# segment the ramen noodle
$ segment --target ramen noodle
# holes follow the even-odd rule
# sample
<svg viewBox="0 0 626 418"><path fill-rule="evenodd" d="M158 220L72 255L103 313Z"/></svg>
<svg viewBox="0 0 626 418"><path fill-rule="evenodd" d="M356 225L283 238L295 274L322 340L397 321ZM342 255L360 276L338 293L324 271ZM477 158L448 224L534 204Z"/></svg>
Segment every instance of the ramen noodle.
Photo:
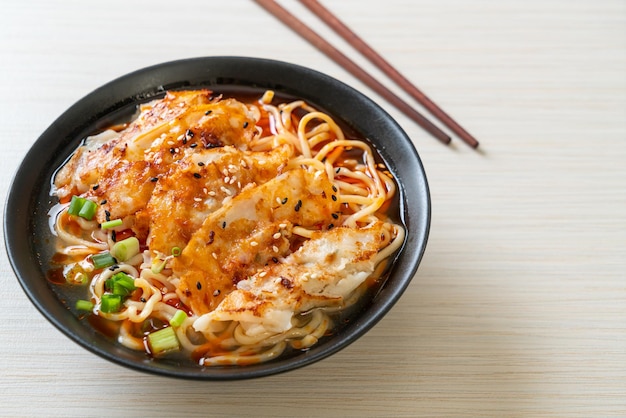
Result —
<svg viewBox="0 0 626 418"><path fill-rule="evenodd" d="M217 96L206 90L168 92L165 97L140 106L134 120L86 139L55 175L53 193L60 201L49 213L57 244L55 260L65 282L88 290L73 308L115 337L122 345L158 357L181 351L203 366L253 364L273 359L288 349L307 350L333 329L333 314L354 304L369 286L379 280L388 261L404 242L404 229L386 213L397 187L366 141L350 139L330 116L300 100L280 102L270 90L260 98L245 100Z"/></svg>

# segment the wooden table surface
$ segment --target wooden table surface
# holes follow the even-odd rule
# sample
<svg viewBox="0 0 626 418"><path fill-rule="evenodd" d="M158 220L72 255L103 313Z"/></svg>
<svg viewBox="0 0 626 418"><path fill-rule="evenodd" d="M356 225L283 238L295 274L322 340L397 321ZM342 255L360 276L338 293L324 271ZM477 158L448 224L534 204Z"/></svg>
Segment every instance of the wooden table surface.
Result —
<svg viewBox="0 0 626 418"><path fill-rule="evenodd" d="M429 244L421 266L405 294L386 317L364 337L332 357L302 369L262 379L222 383L174 380L135 372L100 359L66 338L42 317L22 292L3 250L0 260L0 416L256 416L263 417L328 416L626 416L626 3L622 0L431 1L419 0L351 0L322 2L482 141L478 153L455 138L451 147L440 144L380 97L289 30L251 1L106 1L3 1L0 14L0 138L3 154L0 170L0 194L6 197L13 174L27 150L48 125L75 101L113 78L155 63L196 56L231 55L272 58L304 65L329 74L366 93L390 112L412 138L424 163L432 192L433 214ZM376 71L293 0L281 0L376 76Z"/></svg>

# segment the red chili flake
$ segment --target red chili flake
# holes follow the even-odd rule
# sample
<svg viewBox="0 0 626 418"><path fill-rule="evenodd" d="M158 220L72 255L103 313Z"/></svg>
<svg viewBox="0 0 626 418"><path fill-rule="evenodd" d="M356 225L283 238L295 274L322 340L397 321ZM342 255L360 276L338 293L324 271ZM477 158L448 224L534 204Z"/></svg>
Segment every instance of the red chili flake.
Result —
<svg viewBox="0 0 626 418"><path fill-rule="evenodd" d="M208 244L212 244L214 241L215 233L212 229L209 234L209 240L207 244L208 246Z"/></svg>

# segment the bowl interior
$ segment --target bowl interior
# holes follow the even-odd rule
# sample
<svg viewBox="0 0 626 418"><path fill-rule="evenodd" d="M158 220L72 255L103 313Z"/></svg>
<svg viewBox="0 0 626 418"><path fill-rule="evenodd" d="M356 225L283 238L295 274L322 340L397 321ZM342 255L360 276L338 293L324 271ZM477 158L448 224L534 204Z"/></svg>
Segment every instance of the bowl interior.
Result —
<svg viewBox="0 0 626 418"><path fill-rule="evenodd" d="M376 324L400 297L414 275L424 252L430 224L430 200L426 177L419 157L409 138L396 122L374 102L345 84L313 70L287 63L263 59L238 57L205 57L165 63L137 71L110 82L84 97L60 116L37 140L27 154L14 177L5 208L5 241L9 258L19 281L30 300L49 321L70 338L92 352L118 364L142 371L175 377L208 380L226 380L258 377L294 369L321 359L347 346ZM262 92L270 88L281 94L303 99L337 119L346 127L369 139L399 183L399 202L402 221L407 229L407 238L385 284L348 323L307 351L294 353L259 365L202 368L198 365L177 360L151 360L142 353L129 350L113 342L73 315L48 283L46 276L52 243L48 225L48 211L53 201L50 195L51 179L55 171L71 154L83 138L132 113L137 104L161 96L167 90L203 87L221 91L241 90Z"/></svg>

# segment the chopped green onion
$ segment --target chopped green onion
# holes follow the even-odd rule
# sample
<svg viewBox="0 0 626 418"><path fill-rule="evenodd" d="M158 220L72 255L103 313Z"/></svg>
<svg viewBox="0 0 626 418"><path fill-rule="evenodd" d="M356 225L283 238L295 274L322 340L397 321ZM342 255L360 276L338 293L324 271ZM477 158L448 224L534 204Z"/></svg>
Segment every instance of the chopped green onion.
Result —
<svg viewBox="0 0 626 418"><path fill-rule="evenodd" d="M97 204L91 200L85 199L85 201L78 214L78 216L82 217L87 220L92 220L96 212L97 208Z"/></svg>
<svg viewBox="0 0 626 418"><path fill-rule="evenodd" d="M89 279L87 275L84 273L78 273L74 278L74 282L76 283L83 284L83 285L88 283Z"/></svg>
<svg viewBox="0 0 626 418"><path fill-rule="evenodd" d="M123 223L122 219L116 219L114 220L106 221L101 224L101 229L108 229L116 227L122 225Z"/></svg>
<svg viewBox="0 0 626 418"><path fill-rule="evenodd" d="M116 259L121 261L125 261L129 259L138 254L140 249L139 240L135 237L130 237L125 239L114 244L112 252Z"/></svg>
<svg viewBox="0 0 626 418"><path fill-rule="evenodd" d="M75 305L77 310L86 311L92 311L94 307L94 305L91 301L85 300L77 300Z"/></svg>
<svg viewBox="0 0 626 418"><path fill-rule="evenodd" d="M161 273L163 269L164 269L167 262L167 260L161 260L157 258L152 261L151 269L152 273L157 274Z"/></svg>
<svg viewBox="0 0 626 418"><path fill-rule="evenodd" d="M64 276L67 283L74 285L83 285L89 283L89 277L87 273L83 267L80 263L75 263L68 266L70 268L64 271Z"/></svg>
<svg viewBox="0 0 626 418"><path fill-rule="evenodd" d="M70 204L68 208L68 212L70 215L79 216L79 213L87 199L77 196L72 196L72 198Z"/></svg>
<svg viewBox="0 0 626 418"><path fill-rule="evenodd" d="M110 294L104 294L101 298L101 303L100 310L105 313L114 313L120 311L122 299L120 295Z"/></svg>
<svg viewBox="0 0 626 418"><path fill-rule="evenodd" d="M173 247L171 251L171 254L175 257L181 256L180 255L182 251L180 248L181 247Z"/></svg>
<svg viewBox="0 0 626 418"><path fill-rule="evenodd" d="M99 269L108 267L113 265L117 263L117 262L109 252L105 252L103 253L95 254L91 256L92 261L95 269Z"/></svg>
<svg viewBox="0 0 626 418"><path fill-rule="evenodd" d="M105 281L105 289L109 291L113 294L122 297L126 297L136 289L133 278L125 273L119 272L114 275L110 278Z"/></svg>
<svg viewBox="0 0 626 418"><path fill-rule="evenodd" d="M147 337L153 355L157 356L166 352L170 351L179 350L180 346L174 330L172 327L167 327L151 333Z"/></svg>
<svg viewBox="0 0 626 418"><path fill-rule="evenodd" d="M169 322L172 327L178 327L182 325L187 318L188 317L185 311L181 310L177 310L176 312L170 320Z"/></svg>

